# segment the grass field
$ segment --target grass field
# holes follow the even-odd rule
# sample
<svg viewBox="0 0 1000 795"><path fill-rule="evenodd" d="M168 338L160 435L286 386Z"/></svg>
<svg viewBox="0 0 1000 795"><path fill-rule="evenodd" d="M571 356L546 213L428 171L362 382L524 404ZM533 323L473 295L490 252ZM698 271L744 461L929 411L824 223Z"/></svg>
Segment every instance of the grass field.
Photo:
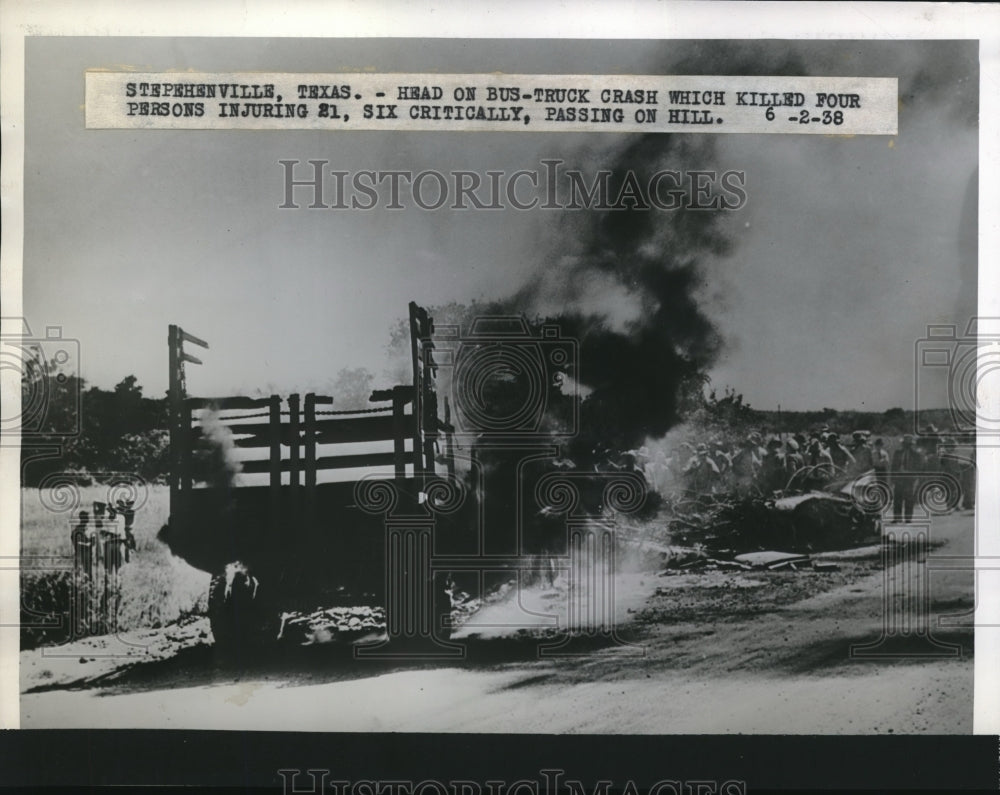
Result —
<svg viewBox="0 0 1000 795"><path fill-rule="evenodd" d="M169 510L169 490L167 486L150 485L145 503L137 507L134 528L137 548L120 570L120 601L118 615L118 630L163 626L187 614L205 612L209 575L195 569L175 556L155 536L167 519ZM70 572L57 570L72 567L73 549L70 532L81 510L90 511L93 501L108 501L108 490L106 486L94 485L79 488L79 505L72 511L58 512L52 509L59 495L33 488L22 488L21 548L24 559L21 575L22 625L25 621L25 608L55 617L63 616L60 626L23 628L21 635L22 648L68 640L68 612L70 607L72 576Z"/></svg>

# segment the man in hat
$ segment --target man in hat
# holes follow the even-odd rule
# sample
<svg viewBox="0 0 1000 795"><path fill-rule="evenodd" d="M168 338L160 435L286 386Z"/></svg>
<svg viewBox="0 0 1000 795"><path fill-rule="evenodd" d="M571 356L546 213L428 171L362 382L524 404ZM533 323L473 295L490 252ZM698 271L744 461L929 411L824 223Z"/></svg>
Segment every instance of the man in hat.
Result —
<svg viewBox="0 0 1000 795"><path fill-rule="evenodd" d="M850 471L855 464L855 460L852 454L841 443L838 434L832 432L827 434L826 443L826 447L830 455L834 465L840 470L845 470Z"/></svg>
<svg viewBox="0 0 1000 795"><path fill-rule="evenodd" d="M879 437L874 440L872 451L872 468L876 474L876 479L888 485L888 475L890 468L890 458L887 452L884 448L884 443L883 438Z"/></svg>
<svg viewBox="0 0 1000 795"><path fill-rule="evenodd" d="M784 462L786 473L786 483L804 468L805 464L804 458L800 451L800 445L795 437L788 439L785 443L785 450Z"/></svg>
<svg viewBox="0 0 1000 795"><path fill-rule="evenodd" d="M858 430L852 433L852 445L849 452L854 457L854 464L853 473L859 475L865 473L873 469L873 463L872 448L868 445L867 432Z"/></svg>
<svg viewBox="0 0 1000 795"><path fill-rule="evenodd" d="M751 435L742 441L739 449L732 458L731 471L731 478L734 488L742 492L747 492L757 479L760 466L760 457L758 453L758 447Z"/></svg>
<svg viewBox="0 0 1000 795"><path fill-rule="evenodd" d="M767 444L767 451L761 462L758 478L758 486L765 495L784 489L787 479L785 475L785 461L781 451L782 443L779 439L771 437Z"/></svg>
<svg viewBox="0 0 1000 795"><path fill-rule="evenodd" d="M685 466L683 473L688 489L699 494L711 493L715 491L720 478L720 473L718 467L710 454L707 444L699 444L694 455Z"/></svg>
<svg viewBox="0 0 1000 795"><path fill-rule="evenodd" d="M894 452L891 463L893 496L893 510L894 522L898 523L902 521L911 522L913 510L919 479L924 463L920 450L914 445L914 437L908 434L903 436L900 447Z"/></svg>
<svg viewBox="0 0 1000 795"><path fill-rule="evenodd" d="M828 449L824 447L819 436L815 433L810 441L805 457L805 461L808 471L806 478L806 482L809 488L819 488L833 476L834 470L833 460Z"/></svg>
<svg viewBox="0 0 1000 795"><path fill-rule="evenodd" d="M661 449L655 453L655 457L645 466L645 472L647 481L654 490L661 494L666 494L668 490L668 486L670 479L670 463L664 451Z"/></svg>

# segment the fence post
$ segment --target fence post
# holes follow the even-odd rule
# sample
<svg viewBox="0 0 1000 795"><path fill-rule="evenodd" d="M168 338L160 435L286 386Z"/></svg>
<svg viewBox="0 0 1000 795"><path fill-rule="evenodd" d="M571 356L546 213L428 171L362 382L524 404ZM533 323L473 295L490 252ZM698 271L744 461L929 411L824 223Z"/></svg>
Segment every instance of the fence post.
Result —
<svg viewBox="0 0 1000 795"><path fill-rule="evenodd" d="M301 520L300 503L300 472L301 468L300 457L301 434L300 429L300 398L298 394L292 394L287 399L290 417L288 429L289 455L289 491L292 526L297 529Z"/></svg>
<svg viewBox="0 0 1000 795"><path fill-rule="evenodd" d="M281 451L281 399L279 395L272 395L270 399L269 414L269 432L270 446L269 450L270 498L271 532L276 532L280 523L281 485L282 458Z"/></svg>
<svg viewBox="0 0 1000 795"><path fill-rule="evenodd" d="M407 402L402 390L398 388L392 390L392 405L394 460L394 477L398 480L405 479L406 453L405 448L406 436L405 406Z"/></svg>
<svg viewBox="0 0 1000 795"><path fill-rule="evenodd" d="M409 311L411 346L411 361L413 372L413 412L412 421L414 478L418 477L424 472L423 461L421 426L421 410L422 406L421 393L421 377L419 340L422 330L421 319L419 315L420 309L415 302L410 302Z"/></svg>

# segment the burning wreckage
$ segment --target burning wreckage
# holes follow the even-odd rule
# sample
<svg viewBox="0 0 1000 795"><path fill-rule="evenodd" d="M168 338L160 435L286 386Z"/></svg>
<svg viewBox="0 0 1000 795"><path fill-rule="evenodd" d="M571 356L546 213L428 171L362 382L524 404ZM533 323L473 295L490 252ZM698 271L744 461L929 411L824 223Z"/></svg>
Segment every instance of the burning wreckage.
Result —
<svg viewBox="0 0 1000 795"><path fill-rule="evenodd" d="M184 345L209 346L176 326L170 327L170 517L159 536L178 557L211 574L209 615L216 646L230 651L307 631L311 638L370 639L409 649L421 642L440 652L455 629L476 608L507 592L528 573L552 587L561 571L573 570L583 558L614 571L615 556L669 545L697 549L699 559L732 559L743 553L776 548L796 553L848 547L878 536L883 486L872 474L835 479L836 466L812 465L789 453L776 468L774 451L747 444L744 453L713 459L701 445L677 475L684 488L670 490L668 462L643 450L615 455L578 429L596 403L567 391L565 365L576 354L555 329L542 329L542 349L524 324L515 338L492 334L465 344L453 365L452 399L439 417L437 379L446 359L427 311L411 303L409 317L412 382L373 392L369 410L328 409L333 399L312 394L265 398L188 396L184 363L201 363ZM527 401L505 389L527 373ZM789 466L795 470L777 488L768 489ZM662 553L657 566L671 566L677 559ZM470 422L477 433L463 437L461 423Z"/></svg>
<svg viewBox="0 0 1000 795"><path fill-rule="evenodd" d="M731 451L718 439L711 445L681 445L694 452L683 466L673 465L679 456L653 458L645 448L622 455L610 465L641 469L649 483L663 496L662 516L668 536L674 544L699 546L718 558L765 549L777 549L800 553L820 552L880 541L882 512L891 498L887 476L871 467L862 453L869 449L863 431L854 434L857 459L841 445L835 433L816 434L810 442L802 441L807 456L799 455L800 440L772 438L763 448L761 435L754 432ZM844 451L839 465L827 451Z"/></svg>

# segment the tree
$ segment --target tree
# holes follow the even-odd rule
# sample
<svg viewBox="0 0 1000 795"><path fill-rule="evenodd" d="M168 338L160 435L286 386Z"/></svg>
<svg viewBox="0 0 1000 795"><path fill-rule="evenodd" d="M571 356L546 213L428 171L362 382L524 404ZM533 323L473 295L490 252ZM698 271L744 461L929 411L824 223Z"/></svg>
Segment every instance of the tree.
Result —
<svg viewBox="0 0 1000 795"><path fill-rule="evenodd" d="M47 474L58 471L73 470L92 473L119 471L134 472L149 480L165 475L169 460L166 455L167 437L167 400L145 398L136 377L130 374L109 391L93 386L86 388L84 380L75 375L63 373L53 364L46 373L28 372L22 377L22 385L30 399L33 393L44 397L32 419L34 427L25 422L24 431L32 443L22 447L24 460L29 460L35 446L46 445L60 448L60 455L31 463L24 471L25 485L34 485Z"/></svg>

